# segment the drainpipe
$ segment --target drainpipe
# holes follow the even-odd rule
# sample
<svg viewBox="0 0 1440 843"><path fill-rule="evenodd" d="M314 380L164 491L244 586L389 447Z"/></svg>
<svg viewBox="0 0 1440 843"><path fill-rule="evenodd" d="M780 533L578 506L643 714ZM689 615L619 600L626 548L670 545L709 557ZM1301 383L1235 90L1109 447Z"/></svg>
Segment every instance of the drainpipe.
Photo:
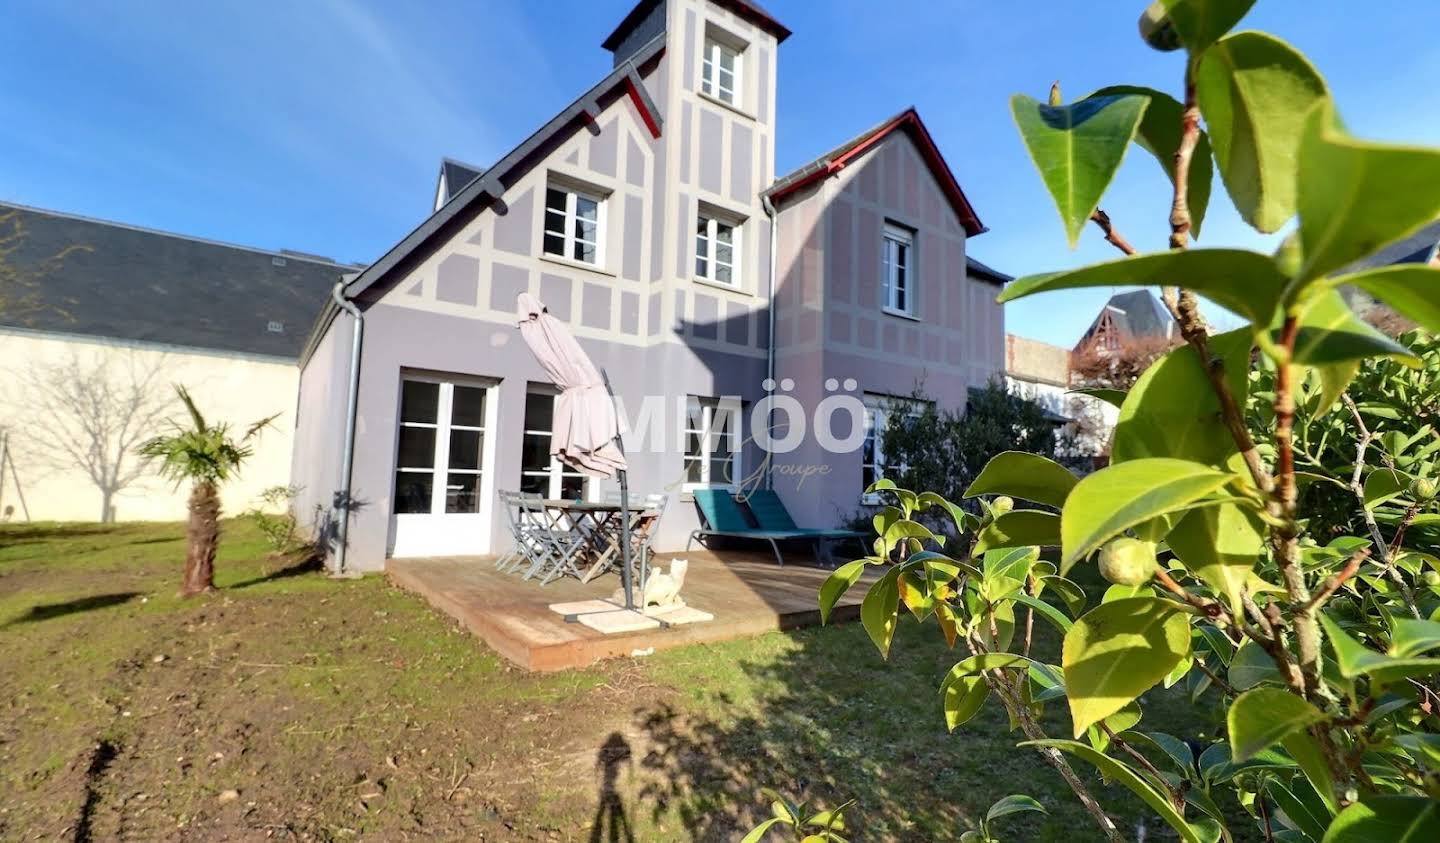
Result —
<svg viewBox="0 0 1440 843"><path fill-rule="evenodd" d="M353 320L352 344L350 357L345 432L343 446L339 498L340 517L336 535L338 543L334 576L346 576L345 562L348 543L348 530L351 511L351 479L353 462L361 354L364 323L362 313L344 294L345 280L340 280L332 290L332 298L338 307L350 315Z"/></svg>
<svg viewBox="0 0 1440 843"><path fill-rule="evenodd" d="M777 211L769 196L761 194L761 204L770 222L769 233L769 260L767 290L767 310L768 320L767 343L767 377L773 384L775 377L775 286L776 282L778 229ZM773 465L769 462L767 454L765 484L767 489L773 488ZM772 416L767 412L766 424L768 433L773 436L773 427Z"/></svg>

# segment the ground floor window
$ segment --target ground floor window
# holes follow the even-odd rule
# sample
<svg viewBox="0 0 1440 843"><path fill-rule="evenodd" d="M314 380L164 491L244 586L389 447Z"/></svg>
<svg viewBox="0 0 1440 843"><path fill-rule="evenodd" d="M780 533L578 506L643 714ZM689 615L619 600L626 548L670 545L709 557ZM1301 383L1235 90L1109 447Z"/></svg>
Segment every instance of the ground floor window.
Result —
<svg viewBox="0 0 1440 843"><path fill-rule="evenodd" d="M697 488L734 486L741 477L740 429L741 409L738 401L689 396L687 404L684 435L685 445L685 489L689 491Z"/></svg>
<svg viewBox="0 0 1440 843"><path fill-rule="evenodd" d="M925 404L911 399L902 399L868 392L864 397L865 411L865 436L861 448L862 476L862 502L866 504L878 504L883 502L880 495L863 493L877 480L885 478L887 462L884 445L884 434L892 418L899 414L917 416L924 412ZM891 465L892 474L903 473L904 465Z"/></svg>
<svg viewBox="0 0 1440 843"><path fill-rule="evenodd" d="M402 382L401 406L393 507L396 514L446 514L479 512L482 483L487 391L484 387L416 376L406 376Z"/></svg>
<svg viewBox="0 0 1440 843"><path fill-rule="evenodd" d="M549 392L531 390L526 397L522 451L521 492L540 494L545 498L571 500L586 499L589 485L586 476L556 459L550 452L553 429L555 395Z"/></svg>

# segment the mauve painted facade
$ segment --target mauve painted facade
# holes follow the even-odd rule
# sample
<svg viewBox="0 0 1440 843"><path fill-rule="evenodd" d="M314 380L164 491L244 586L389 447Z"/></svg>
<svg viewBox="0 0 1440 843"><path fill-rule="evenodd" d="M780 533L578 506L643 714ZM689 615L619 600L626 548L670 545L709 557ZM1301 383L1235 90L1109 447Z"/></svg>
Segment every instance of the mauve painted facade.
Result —
<svg viewBox="0 0 1440 843"><path fill-rule="evenodd" d="M736 6L700 0L646 2L636 27L616 40L616 67L661 36L664 49L636 72L661 121L657 137L642 99L622 87L599 98L589 120L545 140L503 184L503 196L464 207L370 286L350 291L364 318L346 565L353 570L379 570L397 547L396 484L402 381L409 374L488 389L479 513L465 524L473 539L459 553L501 553L510 542L496 492L520 487L526 395L550 386L516 329L515 299L522 292L534 293L568 326L608 379L632 424L647 397L673 416L688 396L742 400L745 438L751 437L750 409L763 398L770 343L770 223L760 197L774 180L777 35ZM794 379L797 393L812 408L823 396L825 378L856 378L861 392L907 393L915 381L946 405L963 404L965 391L1003 369L1003 321L993 286L965 277L965 233L905 135L895 135L854 166L780 203L774 316L777 377ZM333 532L352 327L351 317L340 313L322 329L303 365L293 474L302 513L318 512L317 530ZM698 518L682 488L685 446L674 421L664 420L665 441L627 437L631 490L670 495L656 549L682 549ZM830 473L799 486L777 473L774 484L803 525L828 526L859 507L859 454L820 454L811 443L776 464L825 463ZM574 186L604 198L599 266L543 255L546 187L551 184ZM898 219L916 230L920 296L917 320L902 320L881 313L878 296L879 233L885 219ZM725 286L695 278L696 214L702 210L734 220L740 233L737 285ZM701 94L702 54L707 38L744 46L738 107ZM742 476L764 468L760 452L747 443L740 462ZM592 487L592 497L616 487L608 482Z"/></svg>

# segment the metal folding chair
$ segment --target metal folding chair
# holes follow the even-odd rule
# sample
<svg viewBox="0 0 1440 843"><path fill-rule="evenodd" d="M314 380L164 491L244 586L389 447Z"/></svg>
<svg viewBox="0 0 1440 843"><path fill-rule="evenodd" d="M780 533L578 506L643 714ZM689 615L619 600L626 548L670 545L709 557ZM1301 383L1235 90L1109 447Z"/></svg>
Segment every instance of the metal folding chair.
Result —
<svg viewBox="0 0 1440 843"><path fill-rule="evenodd" d="M521 510L520 502L525 499L539 500L541 496L533 493L501 491L497 494L505 513L506 521L512 537L512 549L498 558L495 563L496 569L511 573L533 561L533 556L537 549L537 543L531 534L527 516Z"/></svg>
<svg viewBox="0 0 1440 843"><path fill-rule="evenodd" d="M542 587L560 576L571 575L579 578L582 574L576 562L588 542L587 536L572 525L565 525L557 520L552 520L538 498L521 498L518 502L522 520L522 528L536 550L532 564L522 577L527 580L540 575Z"/></svg>

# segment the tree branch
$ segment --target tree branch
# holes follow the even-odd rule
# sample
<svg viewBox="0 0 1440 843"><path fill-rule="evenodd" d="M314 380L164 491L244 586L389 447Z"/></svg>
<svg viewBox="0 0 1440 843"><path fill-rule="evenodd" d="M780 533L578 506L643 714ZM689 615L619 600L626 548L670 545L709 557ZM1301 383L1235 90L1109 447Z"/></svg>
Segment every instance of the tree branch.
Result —
<svg viewBox="0 0 1440 843"><path fill-rule="evenodd" d="M1325 582L1315 593L1305 607L1305 611L1312 612L1321 606L1358 571L1359 567L1370 554L1369 549L1361 549L1352 555L1342 570Z"/></svg>
<svg viewBox="0 0 1440 843"><path fill-rule="evenodd" d="M1187 65L1185 84L1185 100L1182 115L1181 139L1174 157L1174 190L1170 218L1171 232L1169 244L1172 249L1183 249L1188 247L1192 222L1188 201L1188 176L1193 154L1198 142L1200 132L1199 127L1200 116L1194 74L1194 60Z"/></svg>
<svg viewBox="0 0 1440 843"><path fill-rule="evenodd" d="M1098 209L1091 215L1090 220L1098 226L1104 234L1106 240L1129 257L1138 253L1133 246L1121 235L1115 231L1108 215L1105 211Z"/></svg>

